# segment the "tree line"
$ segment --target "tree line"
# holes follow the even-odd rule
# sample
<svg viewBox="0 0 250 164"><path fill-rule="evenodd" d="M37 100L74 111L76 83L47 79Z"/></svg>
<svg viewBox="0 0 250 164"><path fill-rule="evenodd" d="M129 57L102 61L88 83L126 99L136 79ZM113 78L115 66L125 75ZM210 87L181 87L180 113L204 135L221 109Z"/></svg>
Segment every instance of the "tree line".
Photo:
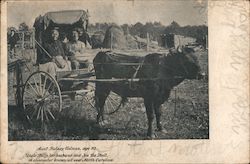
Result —
<svg viewBox="0 0 250 164"><path fill-rule="evenodd" d="M185 26L181 26L176 22L174 21L170 24L166 26L161 23L162 22L158 22L154 21L156 22L148 22L144 24L138 22L134 24L124 24L120 26L123 30L125 34L129 34L134 36L136 35L142 38L146 38L147 36L147 32L149 35L151 40L153 40L157 41L162 35L172 33L185 36L196 38L198 44L204 44L206 37L208 34L208 27L205 25L191 26L189 25ZM105 33L108 27L115 23L96 23L94 24L89 24L88 30L91 34L97 31L102 31ZM28 25L24 22L21 22L18 28L19 31L24 31L29 29ZM9 27L8 30L11 28L15 28L13 27Z"/></svg>

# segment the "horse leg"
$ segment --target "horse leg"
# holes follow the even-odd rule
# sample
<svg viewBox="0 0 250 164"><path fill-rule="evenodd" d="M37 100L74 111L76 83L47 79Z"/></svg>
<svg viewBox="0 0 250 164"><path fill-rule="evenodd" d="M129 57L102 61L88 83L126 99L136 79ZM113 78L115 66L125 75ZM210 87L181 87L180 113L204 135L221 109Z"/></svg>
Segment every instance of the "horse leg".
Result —
<svg viewBox="0 0 250 164"><path fill-rule="evenodd" d="M97 117L97 123L101 125L104 124L104 114L103 116L104 109L104 105L107 97L110 91L108 90L104 87L100 88L97 84L95 92L95 106L98 112Z"/></svg>
<svg viewBox="0 0 250 164"><path fill-rule="evenodd" d="M161 117L161 113L160 104L158 103L154 103L154 110L156 118L157 130L157 131L161 131L162 130Z"/></svg>
<svg viewBox="0 0 250 164"><path fill-rule="evenodd" d="M146 106L146 111L148 122L148 127L147 136L150 138L154 138L153 130L152 130L153 114L154 110L153 112L153 105L152 101L148 100L150 101L144 100L145 108Z"/></svg>
<svg viewBox="0 0 250 164"><path fill-rule="evenodd" d="M166 129L165 131L162 127L161 120L161 114L162 116L161 109L161 103L162 105L167 98L168 100L169 94L170 96L170 91L169 91L165 94L165 98L163 95L159 95L159 97L162 97L162 99L158 99L158 101L155 101L154 104L154 110L156 118L157 130L158 131L160 131L166 133Z"/></svg>
<svg viewBox="0 0 250 164"><path fill-rule="evenodd" d="M156 118L157 129L156 130L164 133L168 133L167 132L162 126L161 119L161 107L160 109L161 104L157 103L155 103L154 106L154 110Z"/></svg>

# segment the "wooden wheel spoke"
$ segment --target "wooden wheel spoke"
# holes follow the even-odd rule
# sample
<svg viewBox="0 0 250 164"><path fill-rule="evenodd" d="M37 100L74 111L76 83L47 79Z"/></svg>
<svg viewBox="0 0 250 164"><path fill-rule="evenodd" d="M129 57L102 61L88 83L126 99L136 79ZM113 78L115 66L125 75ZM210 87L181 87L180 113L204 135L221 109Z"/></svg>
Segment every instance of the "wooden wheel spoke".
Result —
<svg viewBox="0 0 250 164"><path fill-rule="evenodd" d="M42 105L41 110L41 120L43 123L44 118L43 120L44 107Z"/></svg>
<svg viewBox="0 0 250 164"><path fill-rule="evenodd" d="M108 100L107 98L104 105L106 106L103 106L107 108L105 109L111 109L109 107L110 105Z"/></svg>
<svg viewBox="0 0 250 164"><path fill-rule="evenodd" d="M34 76L31 77L33 78L37 91L39 91L39 89L37 85L36 78L35 80Z"/></svg>
<svg viewBox="0 0 250 164"><path fill-rule="evenodd" d="M31 85L29 81L28 82L29 85L36 94L39 95L38 91L36 91L32 85Z"/></svg>
<svg viewBox="0 0 250 164"><path fill-rule="evenodd" d="M110 94L109 96L112 100L116 101L120 101L118 100L121 99L120 97Z"/></svg>
<svg viewBox="0 0 250 164"><path fill-rule="evenodd" d="M44 95L47 81L48 76L45 76L44 83L42 91L42 95Z"/></svg>
<svg viewBox="0 0 250 164"><path fill-rule="evenodd" d="M50 106L51 104L53 111L54 109L59 107L59 104L57 103L50 102Z"/></svg>
<svg viewBox="0 0 250 164"><path fill-rule="evenodd" d="M47 108L44 108L44 112L46 120L49 121L49 120L46 110L47 112Z"/></svg>
<svg viewBox="0 0 250 164"><path fill-rule="evenodd" d="M108 100L110 104L113 108L114 110L112 111L116 110L116 108L112 103L110 100ZM118 103L118 105L119 105L119 104Z"/></svg>
<svg viewBox="0 0 250 164"><path fill-rule="evenodd" d="M110 110L110 107L112 107L112 104L110 103L109 99L106 99L106 103L105 103L107 107L108 112ZM109 105L108 105L109 104ZM109 106L109 107L108 107Z"/></svg>
<svg viewBox="0 0 250 164"><path fill-rule="evenodd" d="M43 74L38 74L39 76L39 88L41 94L42 92L42 80L41 75Z"/></svg>
<svg viewBox="0 0 250 164"><path fill-rule="evenodd" d="M121 103L119 102L110 96L108 98L110 99L118 105Z"/></svg>
<svg viewBox="0 0 250 164"><path fill-rule="evenodd" d="M38 114L37 115L36 119L38 120L40 116L41 110L41 106L39 106Z"/></svg>
<svg viewBox="0 0 250 164"><path fill-rule="evenodd" d="M26 109L28 112L28 110L33 108L38 105L39 105L37 102L36 104L32 104L32 105L27 107Z"/></svg>
<svg viewBox="0 0 250 164"><path fill-rule="evenodd" d="M31 115L31 118L33 118L35 114L38 110L38 108L39 107L35 108ZM40 104L38 104L39 106L40 109Z"/></svg>
<svg viewBox="0 0 250 164"><path fill-rule="evenodd" d="M29 94L31 97L31 98L35 100L35 99L33 98L37 96L31 93L26 90L24 91Z"/></svg>
<svg viewBox="0 0 250 164"><path fill-rule="evenodd" d="M50 98L48 97L54 96L51 98L57 98L58 97L59 99L59 96L57 95L50 94L45 96L44 95L43 99Z"/></svg>
<svg viewBox="0 0 250 164"><path fill-rule="evenodd" d="M49 110L51 109L47 109L48 112L50 116L54 119L55 119L55 118L51 111Z"/></svg>
<svg viewBox="0 0 250 164"><path fill-rule="evenodd" d="M43 96L46 95L46 94L49 90L53 83L51 82L49 86L46 90L44 94L43 95Z"/></svg>
<svg viewBox="0 0 250 164"><path fill-rule="evenodd" d="M114 99L121 99L121 97L116 94L112 92L111 92L109 96L113 98Z"/></svg>
<svg viewBox="0 0 250 164"><path fill-rule="evenodd" d="M47 101L49 102L54 101L58 101L59 100L59 96L55 95L48 95L46 98L52 97Z"/></svg>

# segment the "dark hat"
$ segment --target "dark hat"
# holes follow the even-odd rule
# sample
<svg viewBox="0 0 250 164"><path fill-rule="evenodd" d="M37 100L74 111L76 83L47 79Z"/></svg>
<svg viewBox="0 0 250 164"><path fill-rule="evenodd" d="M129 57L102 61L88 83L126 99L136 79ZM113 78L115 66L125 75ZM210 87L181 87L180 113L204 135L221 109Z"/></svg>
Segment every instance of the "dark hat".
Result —
<svg viewBox="0 0 250 164"><path fill-rule="evenodd" d="M10 31L12 31L16 32L16 29L15 28L11 28Z"/></svg>
<svg viewBox="0 0 250 164"><path fill-rule="evenodd" d="M75 28L71 31L73 32L74 31L79 32L79 28Z"/></svg>

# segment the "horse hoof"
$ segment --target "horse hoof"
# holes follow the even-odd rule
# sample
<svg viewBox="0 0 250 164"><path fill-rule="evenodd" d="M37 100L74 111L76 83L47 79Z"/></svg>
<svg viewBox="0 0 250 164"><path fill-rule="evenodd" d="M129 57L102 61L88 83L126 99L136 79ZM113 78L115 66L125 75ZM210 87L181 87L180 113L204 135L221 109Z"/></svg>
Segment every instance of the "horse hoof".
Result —
<svg viewBox="0 0 250 164"><path fill-rule="evenodd" d="M108 122L109 121L106 120L102 121L104 125L108 124Z"/></svg>
<svg viewBox="0 0 250 164"><path fill-rule="evenodd" d="M147 135L147 139L151 139L151 140L156 138L158 136L155 134L150 134L152 135Z"/></svg>
<svg viewBox="0 0 250 164"><path fill-rule="evenodd" d="M97 121L97 125L101 127L104 125L103 121L99 121L98 123Z"/></svg>
<svg viewBox="0 0 250 164"><path fill-rule="evenodd" d="M161 129L157 128L156 131L159 132L163 133L167 133L168 132L164 129Z"/></svg>
<svg viewBox="0 0 250 164"><path fill-rule="evenodd" d="M166 134L168 133L167 130L163 129L159 132Z"/></svg>

